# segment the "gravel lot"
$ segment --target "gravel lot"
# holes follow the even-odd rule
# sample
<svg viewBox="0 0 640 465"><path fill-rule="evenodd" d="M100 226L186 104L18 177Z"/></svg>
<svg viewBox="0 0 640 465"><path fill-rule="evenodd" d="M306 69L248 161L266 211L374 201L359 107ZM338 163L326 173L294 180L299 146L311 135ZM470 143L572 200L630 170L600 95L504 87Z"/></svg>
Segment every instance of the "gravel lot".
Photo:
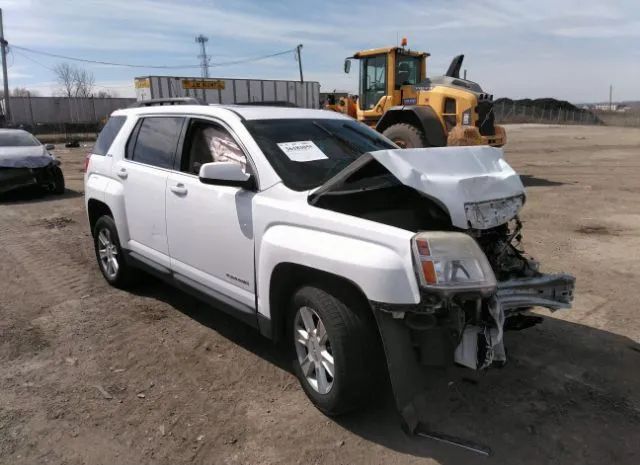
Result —
<svg viewBox="0 0 640 465"><path fill-rule="evenodd" d="M525 464L559 463L640 464L640 321L637 316L640 297L640 129L516 125L508 127L507 158L523 176L530 195L523 212L526 249L549 271L568 271L577 275L577 297L573 311L538 312L547 317L541 326L507 334L510 364L479 376L478 383L456 383L434 395L433 416L427 419L431 428L490 446L495 454L489 458L430 440L406 437L400 430L390 394L366 412L336 420L326 418L309 404L290 371L288 357L250 328L150 278L132 294L109 288L98 272L83 209L81 166L86 149L58 149L70 190L62 197L36 197L28 192L0 199L0 462L5 464L260 463L435 463L454 465L468 463Z"/></svg>

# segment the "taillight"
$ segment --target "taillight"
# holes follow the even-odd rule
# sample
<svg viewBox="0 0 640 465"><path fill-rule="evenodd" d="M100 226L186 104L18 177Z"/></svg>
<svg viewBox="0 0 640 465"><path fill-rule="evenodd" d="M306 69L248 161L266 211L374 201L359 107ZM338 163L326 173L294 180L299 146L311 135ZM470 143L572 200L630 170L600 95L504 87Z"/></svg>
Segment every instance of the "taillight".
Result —
<svg viewBox="0 0 640 465"><path fill-rule="evenodd" d="M91 155L91 153L90 153L85 156L83 171L84 172L86 173L88 171Z"/></svg>

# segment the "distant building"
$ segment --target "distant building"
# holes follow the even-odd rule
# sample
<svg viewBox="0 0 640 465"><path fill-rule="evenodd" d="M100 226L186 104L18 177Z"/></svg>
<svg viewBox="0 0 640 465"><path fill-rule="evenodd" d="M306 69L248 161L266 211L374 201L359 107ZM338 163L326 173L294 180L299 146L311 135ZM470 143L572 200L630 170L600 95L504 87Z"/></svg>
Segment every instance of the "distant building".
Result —
<svg viewBox="0 0 640 465"><path fill-rule="evenodd" d="M631 108L629 105L616 103L608 104L610 103L599 103L601 104L596 104L591 107L594 109L600 111L628 112ZM590 106L586 105L583 107L587 108Z"/></svg>

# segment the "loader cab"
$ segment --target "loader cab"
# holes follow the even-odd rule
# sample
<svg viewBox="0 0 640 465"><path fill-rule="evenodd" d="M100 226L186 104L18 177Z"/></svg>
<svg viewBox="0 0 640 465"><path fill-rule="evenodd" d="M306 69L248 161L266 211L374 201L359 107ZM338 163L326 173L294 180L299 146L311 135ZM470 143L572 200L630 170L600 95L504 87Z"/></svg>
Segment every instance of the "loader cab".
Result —
<svg viewBox="0 0 640 465"><path fill-rule="evenodd" d="M359 120L372 125L382 116L387 109L393 106L402 104L403 93L411 92L410 88L404 88L404 86L412 86L418 83L426 77L426 57L430 54L419 52L413 52L401 47L391 47L389 48L373 49L359 52L345 61L345 72L349 72L352 60L359 60L360 69L359 82L359 95L357 112Z"/></svg>

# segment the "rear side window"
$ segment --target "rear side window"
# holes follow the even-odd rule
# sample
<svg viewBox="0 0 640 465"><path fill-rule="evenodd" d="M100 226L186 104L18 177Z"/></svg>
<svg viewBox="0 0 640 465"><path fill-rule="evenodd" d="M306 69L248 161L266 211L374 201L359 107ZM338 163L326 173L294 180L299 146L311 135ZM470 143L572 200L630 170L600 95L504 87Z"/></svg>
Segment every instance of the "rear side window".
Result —
<svg viewBox="0 0 640 465"><path fill-rule="evenodd" d="M173 168L175 154L184 119L180 117L149 117L143 119L139 126L139 128L133 149L130 153L130 158L134 161L162 168L171 169Z"/></svg>
<svg viewBox="0 0 640 465"><path fill-rule="evenodd" d="M115 138L126 120L126 116L111 116L108 121L100 133L96 142L92 153L98 155L106 155Z"/></svg>

